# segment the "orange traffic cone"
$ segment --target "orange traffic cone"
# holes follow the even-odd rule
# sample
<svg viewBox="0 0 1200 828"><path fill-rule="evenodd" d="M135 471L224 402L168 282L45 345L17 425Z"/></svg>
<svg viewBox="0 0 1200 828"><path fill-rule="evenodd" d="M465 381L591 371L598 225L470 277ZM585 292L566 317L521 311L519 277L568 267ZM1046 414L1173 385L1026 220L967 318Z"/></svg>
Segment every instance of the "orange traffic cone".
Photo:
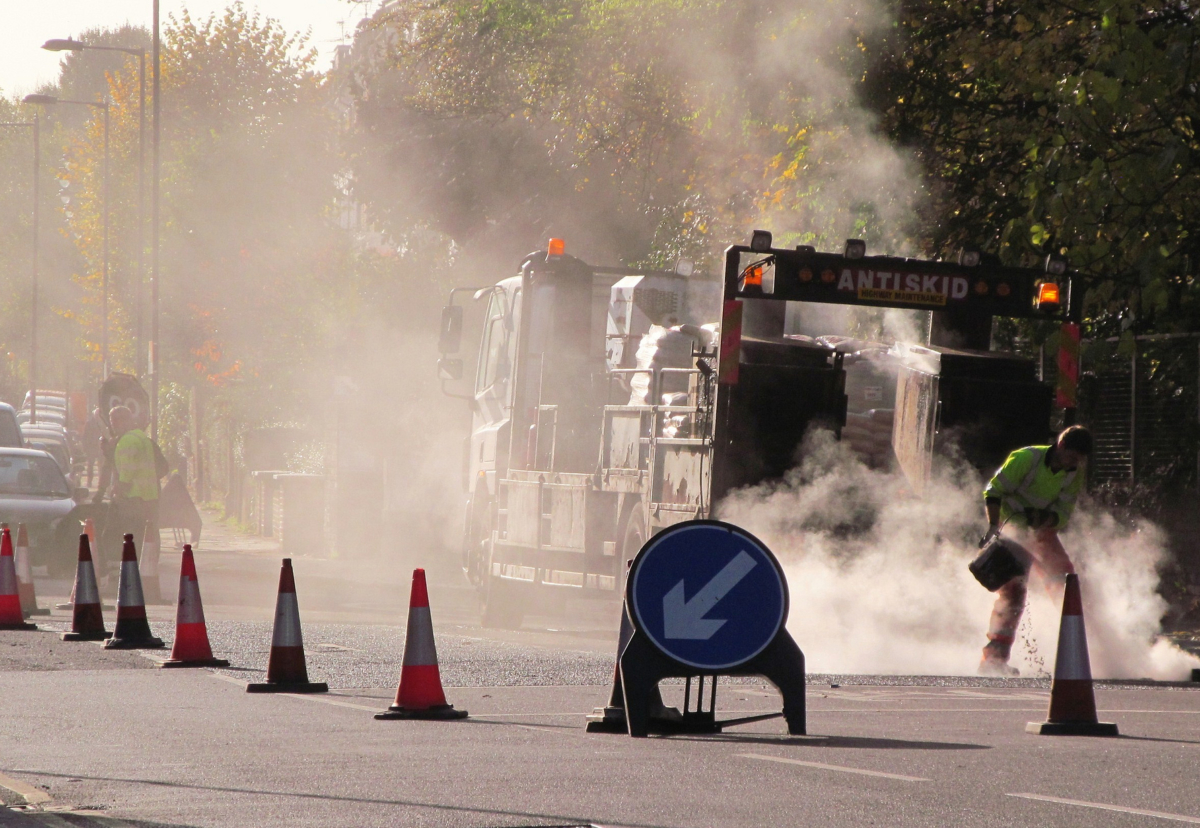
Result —
<svg viewBox="0 0 1200 828"><path fill-rule="evenodd" d="M11 534L9 528L5 524L0 539L0 630L37 630L36 625L25 622L21 604Z"/></svg>
<svg viewBox="0 0 1200 828"><path fill-rule="evenodd" d="M110 649L158 649L164 646L163 640L153 636L148 624L133 534L127 533L124 537L121 571L119 581L117 616L112 637L103 646Z"/></svg>
<svg viewBox="0 0 1200 828"><path fill-rule="evenodd" d="M147 520L145 527L140 562L140 572L143 588L143 594L147 604L160 604L167 603L162 599L161 585L159 574L160 542L159 532L153 522Z"/></svg>
<svg viewBox="0 0 1200 828"><path fill-rule="evenodd" d="M102 574L99 553L93 521L90 517L83 521L83 534L87 537L90 551L88 560L93 582L96 586L97 595L99 595L99 578ZM76 602L75 590L78 585L78 570L77 577L68 602L57 604L55 609L64 610L72 610Z"/></svg>
<svg viewBox="0 0 1200 828"><path fill-rule="evenodd" d="M1067 574L1063 610L1047 722L1028 722L1027 732L1045 735L1076 735L1115 736L1119 734L1116 723L1099 723L1096 709L1078 577L1074 574Z"/></svg>
<svg viewBox="0 0 1200 828"><path fill-rule="evenodd" d="M402 670L395 703L385 711L375 714L375 719L462 719L468 716L467 710L457 710L447 703L441 683L424 569L414 569Z"/></svg>
<svg viewBox="0 0 1200 828"><path fill-rule="evenodd" d="M61 636L64 641L90 641L107 639L110 635L105 629L102 615L100 598L91 553L91 545L87 533L81 533L79 539L79 548L77 570L72 596L73 621L71 630Z"/></svg>
<svg viewBox="0 0 1200 828"><path fill-rule="evenodd" d="M262 683L251 683L247 685L247 692L315 693L328 691L328 686L325 682L313 683L308 680L291 558L283 558L274 623L272 645L269 658L266 681Z"/></svg>
<svg viewBox="0 0 1200 828"><path fill-rule="evenodd" d="M103 575L103 566L101 553L98 547L96 533L93 518L85 518L83 531L88 536L90 548L92 552L93 567L98 577Z"/></svg>
<svg viewBox="0 0 1200 828"><path fill-rule="evenodd" d="M170 658L160 666L167 668L178 667L229 667L229 661L214 658L208 638L192 548L190 544L184 544L183 549L175 637Z"/></svg>
<svg viewBox="0 0 1200 828"><path fill-rule="evenodd" d="M15 561L20 601L25 617L36 615L49 615L51 610L38 608L35 587L32 576L28 536L25 524L19 522L15 550Z"/></svg>

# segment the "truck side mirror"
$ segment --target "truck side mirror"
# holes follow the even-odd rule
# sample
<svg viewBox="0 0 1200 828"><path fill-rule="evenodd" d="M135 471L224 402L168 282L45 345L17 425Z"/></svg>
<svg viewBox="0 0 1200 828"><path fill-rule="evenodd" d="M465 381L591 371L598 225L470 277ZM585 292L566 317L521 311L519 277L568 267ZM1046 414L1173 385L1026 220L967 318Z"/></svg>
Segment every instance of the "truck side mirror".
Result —
<svg viewBox="0 0 1200 828"><path fill-rule="evenodd" d="M456 381L461 379L463 375L463 359L442 358L438 360L438 370L440 379L444 381Z"/></svg>
<svg viewBox="0 0 1200 828"><path fill-rule="evenodd" d="M460 349L463 323L463 307L455 305L450 305L443 308L441 320L439 339L439 352L445 354L457 353ZM461 377L461 360L459 366L459 374Z"/></svg>

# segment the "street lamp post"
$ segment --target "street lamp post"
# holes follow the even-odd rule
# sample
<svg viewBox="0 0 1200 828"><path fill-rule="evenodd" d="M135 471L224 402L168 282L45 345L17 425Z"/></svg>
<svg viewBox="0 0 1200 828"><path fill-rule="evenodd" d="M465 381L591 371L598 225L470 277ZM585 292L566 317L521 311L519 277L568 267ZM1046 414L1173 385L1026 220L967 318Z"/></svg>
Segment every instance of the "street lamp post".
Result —
<svg viewBox="0 0 1200 828"><path fill-rule="evenodd" d="M54 96L33 94L22 99L24 103L44 106L62 104L90 106L102 109L104 113L103 205L102 302L102 340L101 344L102 374L106 380L109 370L109 351L108 347L109 321L108 307L109 279L109 103L105 101L94 102L60 99Z"/></svg>
<svg viewBox="0 0 1200 828"><path fill-rule="evenodd" d="M143 325L144 259L145 195L144 191L146 96L145 76L146 60L146 49L139 47L122 47L91 45L72 39L50 39L41 48L50 51L74 51L87 50L115 51L137 56L139 60L139 94L138 103L139 125L138 160L138 218L137 237L135 319L136 369L139 376L145 374L145 341Z"/></svg>
<svg viewBox="0 0 1200 828"><path fill-rule="evenodd" d="M33 139L33 193L32 216L33 243L32 258L31 298L31 335L29 372L30 392L30 424L37 424L37 345L39 242L39 213L40 119L36 110L33 122L12 122L0 124L5 127L27 127L32 129Z"/></svg>
<svg viewBox="0 0 1200 828"><path fill-rule="evenodd" d="M153 40L152 44L153 80L153 143L152 227L151 280L151 323L150 356L151 387L150 392L150 416L151 438L157 441L159 377L159 221L160 199L160 109L161 102L160 87L161 66L160 59L160 0L153 0L152 9Z"/></svg>

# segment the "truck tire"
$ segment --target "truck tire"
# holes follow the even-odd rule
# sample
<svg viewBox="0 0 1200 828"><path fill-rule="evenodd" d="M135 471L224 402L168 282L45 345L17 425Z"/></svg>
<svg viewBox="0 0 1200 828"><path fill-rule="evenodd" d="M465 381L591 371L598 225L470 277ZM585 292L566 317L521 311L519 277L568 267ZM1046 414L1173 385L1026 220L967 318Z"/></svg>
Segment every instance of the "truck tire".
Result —
<svg viewBox="0 0 1200 828"><path fill-rule="evenodd" d="M486 564L479 592L481 609L481 623L484 628L516 630L520 628L524 619L524 604L518 589L501 578L492 574L490 548L483 555Z"/></svg>
<svg viewBox="0 0 1200 828"><path fill-rule="evenodd" d="M489 547L488 540L491 534L492 522L492 499L488 497L481 500L472 499L468 503L464 531L463 570L470 583L477 586L482 586L486 575Z"/></svg>
<svg viewBox="0 0 1200 828"><path fill-rule="evenodd" d="M629 566L645 543L647 534L640 515L640 509L635 508L627 519L622 539L621 552L621 562L620 587L619 598L624 599L626 581L629 571Z"/></svg>

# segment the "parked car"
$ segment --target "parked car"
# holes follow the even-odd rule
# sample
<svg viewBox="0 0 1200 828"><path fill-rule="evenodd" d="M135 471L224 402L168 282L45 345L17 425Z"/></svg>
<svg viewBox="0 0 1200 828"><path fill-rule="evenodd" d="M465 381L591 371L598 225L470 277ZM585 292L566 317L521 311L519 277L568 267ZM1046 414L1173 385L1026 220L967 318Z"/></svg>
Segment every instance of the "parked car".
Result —
<svg viewBox="0 0 1200 828"><path fill-rule="evenodd" d="M6 447L17 448L23 447L24 443L18 423L16 411L11 405L0 403L0 448Z"/></svg>
<svg viewBox="0 0 1200 828"><path fill-rule="evenodd" d="M36 414L38 424L49 422L64 426L66 425L66 410L49 407L44 408L39 404ZM31 421L31 412L27 409L23 409L16 414L18 422L23 423L27 423Z"/></svg>
<svg viewBox="0 0 1200 828"><path fill-rule="evenodd" d="M31 562L34 566L47 566L51 575L58 576L70 575L76 560L81 521L85 518L87 489L72 489L55 459L45 451L2 447L0 451L0 519L14 527L19 523L25 523L29 534Z"/></svg>
<svg viewBox="0 0 1200 828"><path fill-rule="evenodd" d="M68 403L66 395L61 391L49 391L39 390L37 397L37 403L39 410L44 406L60 408L65 410ZM22 406L23 409L28 409L30 405L30 395L27 391Z"/></svg>

